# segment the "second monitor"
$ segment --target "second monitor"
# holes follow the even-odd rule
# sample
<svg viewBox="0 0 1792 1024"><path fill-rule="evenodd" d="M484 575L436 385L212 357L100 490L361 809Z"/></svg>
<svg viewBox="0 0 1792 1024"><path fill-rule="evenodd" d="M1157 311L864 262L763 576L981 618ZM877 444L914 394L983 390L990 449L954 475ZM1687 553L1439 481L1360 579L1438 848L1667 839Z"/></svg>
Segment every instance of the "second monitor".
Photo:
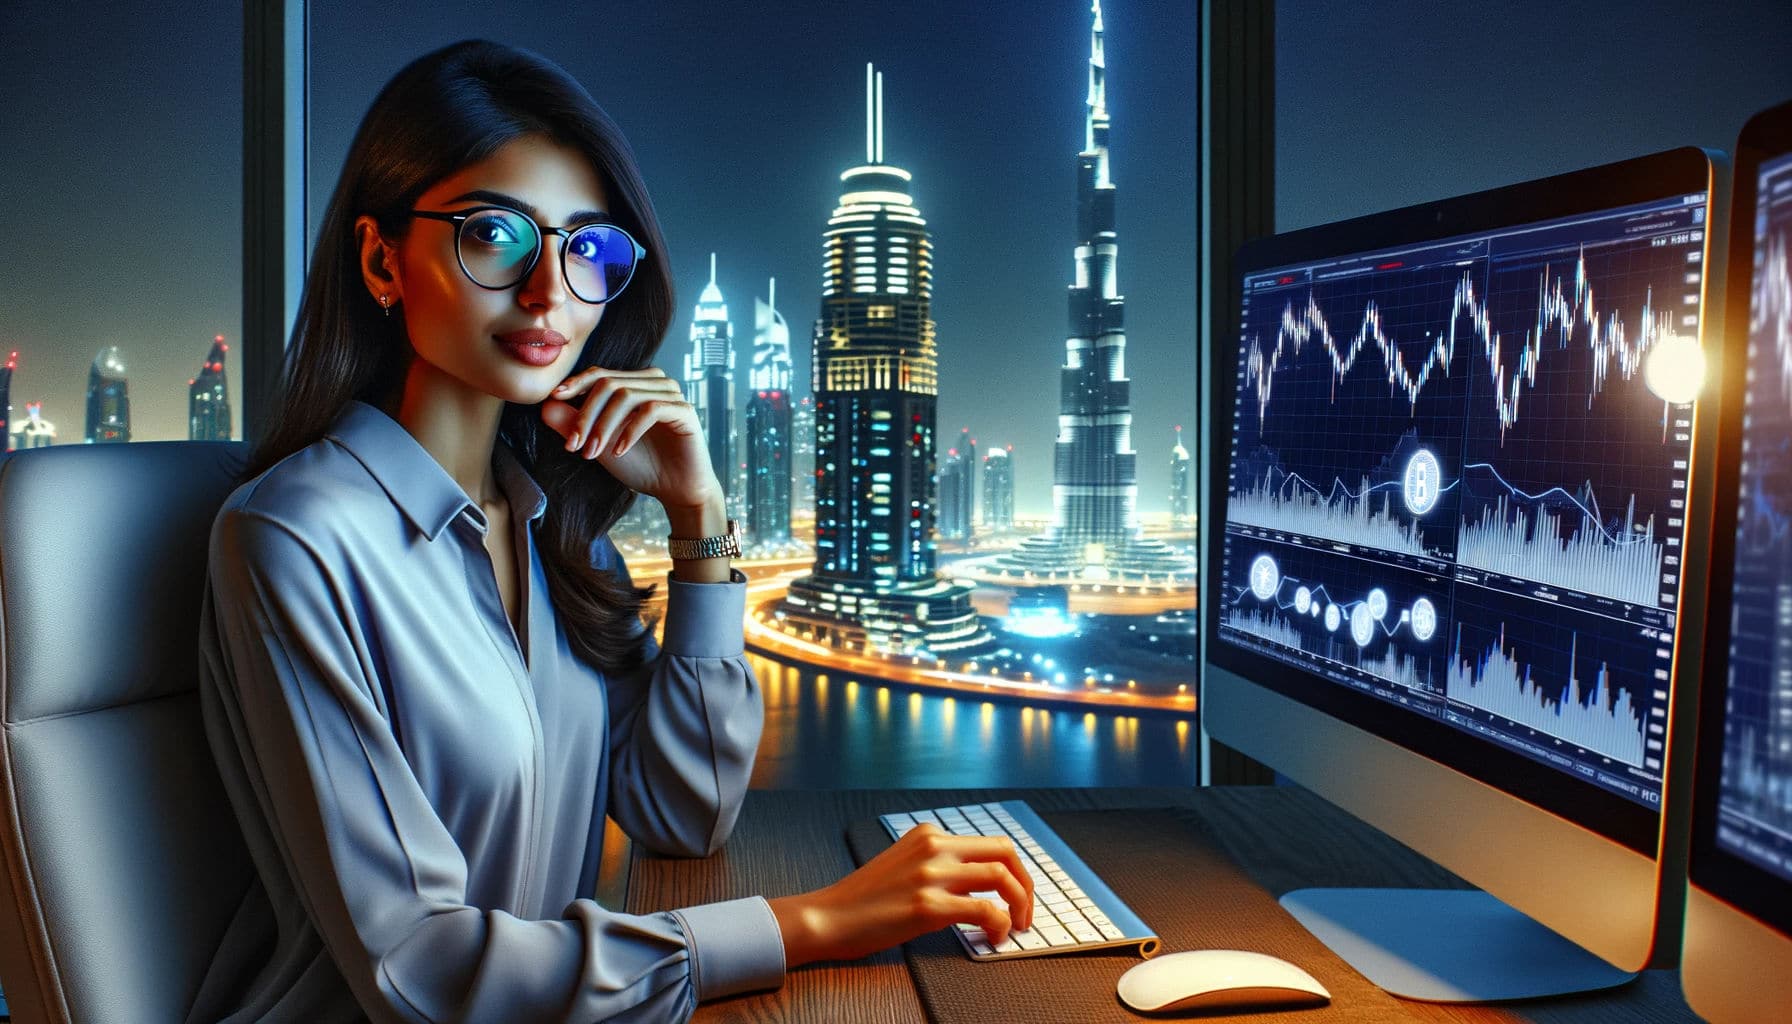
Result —
<svg viewBox="0 0 1792 1024"><path fill-rule="evenodd" d="M1597 957L1593 959L1492 901L1462 907L1435 895L1313 893L1289 904L1308 925L1393 964L1346 958L1393 992L1435 999L1509 998L1612 984L1674 950L1684 855L1683 782L1667 746L1683 708L1674 684L1696 660L1701 617L1682 607L1701 591L1702 560L1687 541L1703 537L1710 483L1698 410L1711 283L1713 155L1685 149L1267 239L1240 252L1236 332L1214 346L1206 583L1203 712L1208 732L1420 850ZM1502 940L1476 934L1464 915L1516 930ZM1459 938L1464 963L1423 963ZM1411 938L1411 954L1387 955Z"/></svg>

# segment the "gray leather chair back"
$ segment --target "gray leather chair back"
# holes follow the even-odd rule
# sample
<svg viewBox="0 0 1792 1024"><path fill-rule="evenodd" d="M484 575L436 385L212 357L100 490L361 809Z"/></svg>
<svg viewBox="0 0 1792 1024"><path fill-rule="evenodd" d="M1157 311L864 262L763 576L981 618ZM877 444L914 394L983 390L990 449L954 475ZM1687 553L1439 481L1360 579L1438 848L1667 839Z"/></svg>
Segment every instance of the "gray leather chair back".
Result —
<svg viewBox="0 0 1792 1024"><path fill-rule="evenodd" d="M0 982L17 1021L152 1022L183 1020L227 924L253 879L253 868L206 742L196 693L198 621L206 578L209 527L248 455L242 442L151 442L50 447L0 456L0 841L8 900L0 912Z"/></svg>

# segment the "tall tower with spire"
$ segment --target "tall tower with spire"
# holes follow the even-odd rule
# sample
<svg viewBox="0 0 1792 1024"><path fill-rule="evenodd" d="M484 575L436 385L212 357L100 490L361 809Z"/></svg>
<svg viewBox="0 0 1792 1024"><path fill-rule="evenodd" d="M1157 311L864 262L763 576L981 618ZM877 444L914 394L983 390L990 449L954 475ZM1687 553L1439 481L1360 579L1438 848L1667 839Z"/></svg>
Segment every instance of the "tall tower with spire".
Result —
<svg viewBox="0 0 1792 1024"><path fill-rule="evenodd" d="M1076 244L1073 251L1073 278L1068 297L1068 329L1060 375L1059 429L1054 452L1052 522L1045 533L1028 539L1001 563L1012 573L1100 580L1152 577L1168 582L1192 579L1193 565L1158 541L1144 538L1138 517L1136 455L1132 442L1130 384L1125 365L1124 299L1119 290L1116 196L1109 155L1110 116L1105 97L1106 67L1101 0L1094 0L1085 112L1085 146L1077 156Z"/></svg>
<svg viewBox="0 0 1792 1024"><path fill-rule="evenodd" d="M860 645L889 652L959 651L991 641L970 603L970 588L935 579L935 425L938 384L935 324L931 317L932 247L927 227L910 194L911 173L883 160L882 76L866 65L866 162L841 173L843 192L824 233L823 299L815 333L812 367L816 423L816 558L812 574L791 584L782 614L807 625L816 636L837 645Z"/></svg>
<svg viewBox="0 0 1792 1024"><path fill-rule="evenodd" d="M725 301L716 282L716 254L711 252L709 280L699 297L690 331L691 349L684 357L683 380L686 398L696 410L703 427L711 463L725 494L733 499L735 490L735 467L733 382L735 359L732 343L732 326Z"/></svg>
<svg viewBox="0 0 1792 1024"><path fill-rule="evenodd" d="M1171 451L1169 501L1170 518L1173 526L1185 524L1192 521L1194 516L1194 497L1195 493L1192 458L1187 448L1182 444L1181 427L1177 426L1175 430L1175 441Z"/></svg>
<svg viewBox="0 0 1792 1024"><path fill-rule="evenodd" d="M775 306L775 278L769 282L766 300L755 299L755 330L746 419L747 461L746 495L747 539L754 544L778 545L791 541L792 432L792 368L787 321Z"/></svg>

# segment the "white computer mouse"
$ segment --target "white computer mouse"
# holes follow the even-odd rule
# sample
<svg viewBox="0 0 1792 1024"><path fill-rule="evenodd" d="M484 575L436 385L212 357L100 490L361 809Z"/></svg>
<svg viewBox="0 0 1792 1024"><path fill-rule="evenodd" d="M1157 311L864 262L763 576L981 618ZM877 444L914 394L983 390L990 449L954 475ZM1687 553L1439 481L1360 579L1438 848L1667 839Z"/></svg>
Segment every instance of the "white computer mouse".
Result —
<svg viewBox="0 0 1792 1024"><path fill-rule="evenodd" d="M1128 969L1119 979L1116 992L1124 1004L1138 1011L1149 1012L1319 1005L1330 1002L1330 993L1305 970L1278 958L1260 953L1235 950L1197 950L1164 954Z"/></svg>

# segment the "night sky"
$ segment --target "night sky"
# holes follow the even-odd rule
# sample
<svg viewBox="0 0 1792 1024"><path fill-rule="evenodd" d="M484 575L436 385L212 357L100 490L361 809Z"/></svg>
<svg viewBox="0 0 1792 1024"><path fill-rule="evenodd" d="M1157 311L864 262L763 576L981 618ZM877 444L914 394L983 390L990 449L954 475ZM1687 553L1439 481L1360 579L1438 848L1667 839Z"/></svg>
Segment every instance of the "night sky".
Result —
<svg viewBox="0 0 1792 1024"><path fill-rule="evenodd" d="M981 443L1016 446L1018 513L1045 514L1073 239L1075 153L1081 146L1089 15L1083 0L784 2L770 16L730 4L535 4L498 14L472 3L357 4L312 2L310 222L318 221L353 130L379 86L410 58L460 37L483 36L539 50L576 74L633 141L672 249L681 308L658 363L675 373L712 249L735 327L742 376L750 358L752 297L775 275L801 383L807 381L809 331L819 304L821 233L839 193L838 172L863 160L863 63L873 60L885 74L885 157L914 173L914 196L933 233L942 382L939 422L942 439L968 425ZM22 0L0 15L0 187L10 214L0 254L0 346L21 351L12 408L41 398L64 443L80 439L86 370L101 346L120 344L130 371L137 439L185 438L185 390L214 333L235 340L240 323L240 5L62 4ZM1728 148L1749 112L1792 96L1792 22L1775 3L1340 4L1278 1L1277 224L1289 229L1690 143ZM1195 422L1195 5L1111 0L1104 4L1121 251L1142 510L1165 509L1171 426Z"/></svg>

